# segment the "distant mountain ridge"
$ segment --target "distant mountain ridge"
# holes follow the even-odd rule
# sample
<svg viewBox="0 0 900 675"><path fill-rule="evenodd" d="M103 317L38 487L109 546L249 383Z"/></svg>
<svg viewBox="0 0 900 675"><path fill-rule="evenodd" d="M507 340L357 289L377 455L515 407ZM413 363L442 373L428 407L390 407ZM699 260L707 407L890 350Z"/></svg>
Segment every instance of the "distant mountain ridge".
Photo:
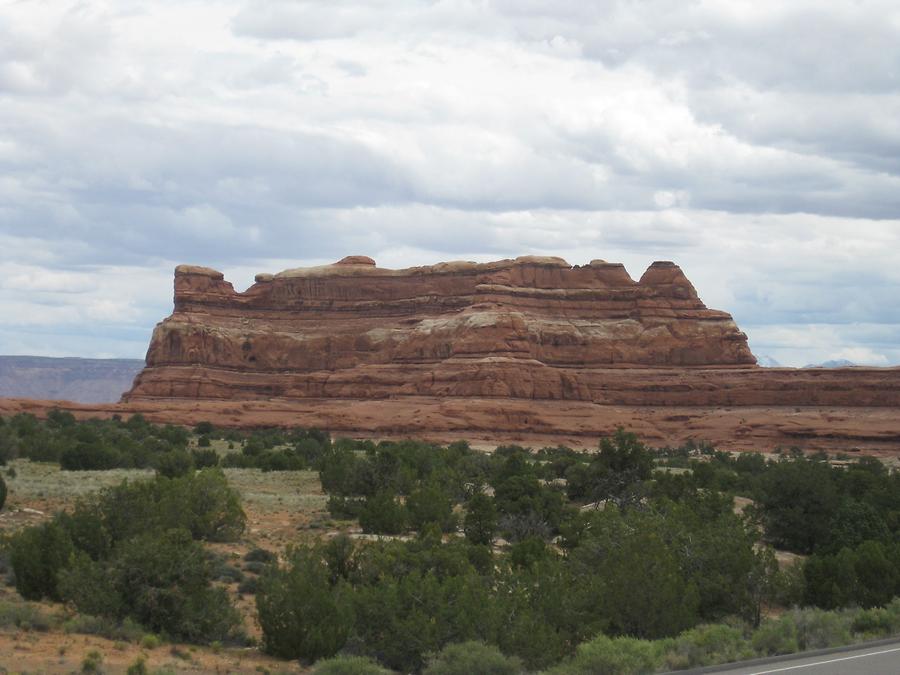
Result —
<svg viewBox="0 0 900 675"><path fill-rule="evenodd" d="M829 360L821 363L813 364L808 364L803 368L835 368L856 367L860 364L844 359L838 359L834 360Z"/></svg>
<svg viewBox="0 0 900 675"><path fill-rule="evenodd" d="M123 393L131 388L134 379L146 363L138 359L106 359L60 358L28 356L0 356L0 397L17 397L35 399L67 400L82 403L106 403L117 402Z"/></svg>

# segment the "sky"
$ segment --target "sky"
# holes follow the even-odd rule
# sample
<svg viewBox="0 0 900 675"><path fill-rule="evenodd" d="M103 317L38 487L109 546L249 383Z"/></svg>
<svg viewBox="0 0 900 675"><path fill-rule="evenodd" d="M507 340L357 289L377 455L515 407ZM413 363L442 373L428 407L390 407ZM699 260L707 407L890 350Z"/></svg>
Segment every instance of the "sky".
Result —
<svg viewBox="0 0 900 675"><path fill-rule="evenodd" d="M171 312L173 266L188 263L215 267L243 291L257 273L331 262L351 254L369 255L386 268L460 259L486 261L528 254L559 255L575 265L597 258L623 263L636 280L654 259L680 263L708 306L733 313L756 355L791 367L841 358L865 365L900 365L900 5L894 0L628 0L601 2L586 0L193 0L115 1L0 0L0 354L143 358L153 326Z"/></svg>

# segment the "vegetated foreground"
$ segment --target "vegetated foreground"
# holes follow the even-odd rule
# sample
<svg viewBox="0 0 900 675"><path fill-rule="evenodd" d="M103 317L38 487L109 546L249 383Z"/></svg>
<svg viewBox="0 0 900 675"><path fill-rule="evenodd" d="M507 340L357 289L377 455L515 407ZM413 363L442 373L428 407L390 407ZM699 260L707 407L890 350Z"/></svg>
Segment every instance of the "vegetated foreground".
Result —
<svg viewBox="0 0 900 675"><path fill-rule="evenodd" d="M312 667L315 672L486 672L621 673L654 672L845 643L900 633L900 473L876 459L790 453L730 455L707 446L649 449L623 430L602 441L597 452L583 453L559 445L533 451L513 445L479 453L462 441L443 446L414 441L378 443L338 439L316 430L234 432L199 423L194 429L150 424L143 419L80 422L57 410L45 422L26 414L0 420L0 459L4 460L3 563L12 585L0 595L0 652L14 667L64 673L84 669L278 671Z"/></svg>

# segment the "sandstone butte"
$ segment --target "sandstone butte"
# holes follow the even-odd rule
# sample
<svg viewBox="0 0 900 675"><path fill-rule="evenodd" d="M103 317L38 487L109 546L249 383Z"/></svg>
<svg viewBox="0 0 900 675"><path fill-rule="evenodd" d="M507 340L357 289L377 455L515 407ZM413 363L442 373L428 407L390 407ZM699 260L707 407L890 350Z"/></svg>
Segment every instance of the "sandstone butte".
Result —
<svg viewBox="0 0 900 675"><path fill-rule="evenodd" d="M620 264L597 261L573 267L560 258L526 257L489 263L454 262L399 270L379 268L371 258L353 255L331 265L258 275L254 285L241 294L214 269L182 265L175 270L174 312L154 329L144 368L120 403L103 406L61 404L81 416L141 413L153 420L189 424L205 419L225 426L317 426L339 434L374 437L466 438L475 442L566 443L587 448L621 424L656 446L702 440L737 450L770 450L778 446L883 453L900 452L900 368L789 369L759 368L744 335L728 313L707 308L680 268L672 262L654 262L636 282ZM0 412L27 410L40 413L56 403L0 399Z"/></svg>

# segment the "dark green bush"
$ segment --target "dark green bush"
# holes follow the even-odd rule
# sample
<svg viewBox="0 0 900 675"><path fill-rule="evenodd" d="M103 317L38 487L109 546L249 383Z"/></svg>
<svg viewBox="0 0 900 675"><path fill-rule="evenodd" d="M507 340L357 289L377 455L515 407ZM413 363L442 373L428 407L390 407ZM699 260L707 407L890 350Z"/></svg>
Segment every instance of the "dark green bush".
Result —
<svg viewBox="0 0 900 675"><path fill-rule="evenodd" d="M259 581L257 577L248 577L241 581L238 587L238 594L256 595L259 587Z"/></svg>
<svg viewBox="0 0 900 675"><path fill-rule="evenodd" d="M360 525L365 533L370 533L394 535L403 533L408 528L408 512L405 506L397 501L391 493L383 491L365 500L359 516Z"/></svg>
<svg viewBox="0 0 900 675"><path fill-rule="evenodd" d="M207 421L200 421L194 428L194 433L200 436L208 437L213 434L215 430L214 426L211 422Z"/></svg>
<svg viewBox="0 0 900 675"><path fill-rule="evenodd" d="M212 541L232 541L241 535L245 527L246 517L241 507L239 494L229 486L223 473L219 469L209 468L174 479L161 477L148 481L123 482L119 485L102 490L95 496L80 502L70 516L60 516L80 543L93 539L95 544L79 543L94 558L100 557L108 545L154 529L172 529L183 528L189 530L194 538Z"/></svg>
<svg viewBox="0 0 900 675"><path fill-rule="evenodd" d="M208 449L194 450L191 453L194 467L197 469L201 469L211 467L215 467L219 465L219 456L215 450L207 448Z"/></svg>
<svg viewBox="0 0 900 675"><path fill-rule="evenodd" d="M187 527L194 538L220 542L235 540L244 532L246 517L242 509L238 492L229 486L226 478L221 470L209 468L175 480L171 484L171 493L167 498L184 511L182 515L187 517Z"/></svg>
<svg viewBox="0 0 900 675"><path fill-rule="evenodd" d="M0 474L0 511L5 504L8 492L7 486L4 478Z"/></svg>
<svg viewBox="0 0 900 675"><path fill-rule="evenodd" d="M326 504L327 511L335 518L344 519L355 519L359 517L363 510L365 505L365 500L349 497L331 495Z"/></svg>
<svg viewBox="0 0 900 675"><path fill-rule="evenodd" d="M211 587L212 572L203 547L193 540L188 530L167 530L142 534L119 544L108 561L96 562L84 557L63 574L61 585L66 600L71 602L81 611L116 618L131 617L150 630L165 633L175 638L193 642L207 642L227 639L239 622L239 614L231 607L224 589Z"/></svg>
<svg viewBox="0 0 900 675"><path fill-rule="evenodd" d="M255 562L268 563L273 561L276 559L276 555L272 552L268 550L260 548L254 548L244 555L243 559L248 562Z"/></svg>
<svg viewBox="0 0 900 675"><path fill-rule="evenodd" d="M227 468L257 468L256 459L255 457L236 452L232 452L226 454L221 460L221 466Z"/></svg>
<svg viewBox="0 0 900 675"><path fill-rule="evenodd" d="M122 459L119 453L113 449L101 444L78 442L73 446L63 451L59 458L61 469L74 471L81 470L108 470L122 465Z"/></svg>
<svg viewBox="0 0 900 675"><path fill-rule="evenodd" d="M154 467L160 475L169 478L177 478L186 475L191 472L194 468L192 457L190 453L183 449L176 449L156 456L154 463Z"/></svg>
<svg viewBox="0 0 900 675"><path fill-rule="evenodd" d="M410 522L413 528L421 531L427 525L434 523L444 532L452 532L456 530L458 524L457 519L453 513L453 505L451 499L437 484L432 483L419 487L410 494L406 502Z"/></svg>
<svg viewBox="0 0 900 675"><path fill-rule="evenodd" d="M38 600L46 597L55 600L60 600L58 585L59 573L71 563L76 550L67 531L58 522L50 522L39 526L28 528L14 535L10 543L10 559L15 575L16 590L25 598L31 600Z"/></svg>
<svg viewBox="0 0 900 675"><path fill-rule="evenodd" d="M497 527L497 515L493 499L480 492L471 497L467 504L467 510L464 522L464 530L466 538L473 544L480 545L492 545Z"/></svg>
<svg viewBox="0 0 900 675"><path fill-rule="evenodd" d="M316 549L296 549L289 552L287 565L283 567L273 565L260 579L256 597L259 620L263 633L263 646L268 653L284 658L299 658L309 662L334 655L345 643L352 627L353 613L349 597L341 586L333 587L328 570Z"/></svg>
<svg viewBox="0 0 900 675"><path fill-rule="evenodd" d="M259 561L249 561L244 563L243 568L247 572L255 574L260 574L264 572L267 564Z"/></svg>

